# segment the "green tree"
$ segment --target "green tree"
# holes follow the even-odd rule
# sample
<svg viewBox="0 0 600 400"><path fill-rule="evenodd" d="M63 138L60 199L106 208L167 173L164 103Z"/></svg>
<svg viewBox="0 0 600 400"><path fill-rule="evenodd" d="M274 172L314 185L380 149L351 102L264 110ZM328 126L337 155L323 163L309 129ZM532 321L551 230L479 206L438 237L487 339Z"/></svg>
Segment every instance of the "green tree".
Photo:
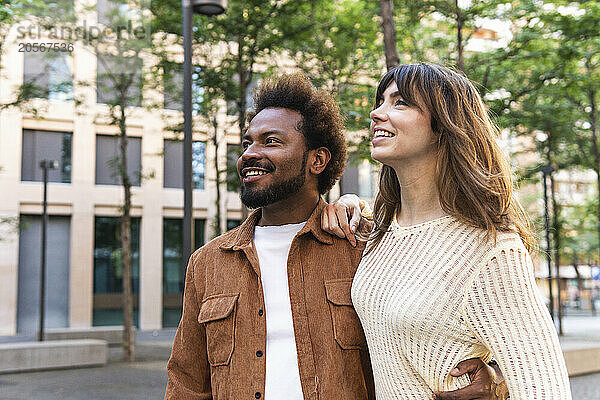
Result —
<svg viewBox="0 0 600 400"><path fill-rule="evenodd" d="M380 0L380 5L381 25L383 33L384 51L387 69L389 70L398 65L400 61L396 44L397 40L396 29L394 18L394 4L393 0Z"/></svg>
<svg viewBox="0 0 600 400"><path fill-rule="evenodd" d="M465 71L469 75L468 55L465 49L474 34L482 28L483 18L500 18L504 17L505 10L510 7L511 2L496 0L470 1L446 0L394 0L396 28L402 33L397 38L396 44L400 52L400 61L405 62L413 62L426 61L455 65L458 70ZM388 20L389 7L385 6L382 1L381 10L384 20ZM389 36L383 24L384 36Z"/></svg>
<svg viewBox="0 0 600 400"><path fill-rule="evenodd" d="M558 38L560 45L559 53L566 62L560 78L565 98L571 103L573 110L575 142L581 155L580 160L582 165L595 171L597 178L597 193L600 198L600 59L600 33L597 24L600 19L600 3L596 1L579 2L577 12L571 13L556 12L548 16L546 21L557 26ZM600 208L596 209L598 240L600 240Z"/></svg>
<svg viewBox="0 0 600 400"><path fill-rule="evenodd" d="M443 17L438 25L449 37L450 51L454 62L458 70L466 72L465 63L465 48L474 33L481 29L481 18L490 17L498 17L506 2L498 0L463 1L455 0L451 1L447 0L424 0L423 4L425 8L439 14Z"/></svg>
<svg viewBox="0 0 600 400"><path fill-rule="evenodd" d="M368 127L369 122L368 117L374 93L374 84L385 69L385 60L382 56L377 24L377 8L369 1L338 0L321 6L318 13L311 15L311 30L288 41L288 51L294 55L293 59L295 64L310 77L314 85L331 93L336 99L342 113L346 118L346 127L351 131L362 130Z"/></svg>
<svg viewBox="0 0 600 400"><path fill-rule="evenodd" d="M550 3L542 10L528 3L524 2L512 11L518 31L507 49L498 50L493 57L499 63L486 67L485 75L490 91L504 94L489 102L495 112L500 125L521 134L531 134L541 130L548 138L548 143L538 143L538 151L542 157L559 169L579 167L595 170L597 177L600 172L600 156L598 148L598 108L600 81L600 34L594 25L600 16L600 7L598 2L572 3L567 8L560 2ZM600 233L600 210L595 210L598 221L597 229ZM600 196L600 177L597 185ZM561 236L558 232L556 236L560 241Z"/></svg>
<svg viewBox="0 0 600 400"><path fill-rule="evenodd" d="M280 51L285 50L286 41L311 29L311 16L318 11L324 0L312 1L242 0L233 0L228 2L227 12L217 17L194 16L194 40L197 51L205 50L207 45L220 47L221 53L218 59L219 65L215 69L220 75L223 86L227 88L226 97L235 107L240 135L244 125L248 106L249 90L255 79L258 64L270 61L276 62ZM177 41L181 43L181 24L180 3L176 0L160 0L153 3L152 7L155 15L154 26L156 30L179 35Z"/></svg>
<svg viewBox="0 0 600 400"><path fill-rule="evenodd" d="M222 82L220 72L218 69L207 66L203 68L198 68L196 76L196 87L202 87L203 97L196 99L202 101L193 108L198 109L198 115L204 120L206 124L212 128L209 134L210 139L213 145L213 165L215 176L215 188L216 192L215 203L216 212L212 224L212 237L221 236L223 216L221 211L223 198L222 192L223 186L227 184L227 168L220 165L219 149L224 143L225 136L218 133L224 131L223 126L219 126L219 120L218 115L222 101L227 98L226 89L229 81ZM204 60L204 65L209 64L209 60Z"/></svg>
<svg viewBox="0 0 600 400"><path fill-rule="evenodd" d="M240 139L245 124L251 87L256 84L259 77L257 73L259 64L277 63L286 47L287 41L311 30L311 18L326 0L306 1L252 0L230 0L225 14L217 17L194 16L194 47L196 55L212 47L220 50L219 56L212 60L219 65L199 65L204 70L211 68L218 74L219 80L209 82L214 89L218 86L230 108L228 112L236 114ZM158 0L151 3L154 16L153 31L163 31L165 35L173 34L176 43L182 43L180 2L176 0Z"/></svg>
<svg viewBox="0 0 600 400"><path fill-rule="evenodd" d="M145 20L144 12L148 5L142 0L133 0L124 5L119 0L107 0L107 6L102 17L104 24L111 29L114 35L88 36L87 48L98 60L97 89L97 102L108 105L108 113L99 117L108 119L108 123L118 128L118 155L111 161L111 165L123 188L123 204L121 210L119 236L121 247L120 258L121 256L123 283L123 324L124 328L123 341L124 359L130 362L134 360L134 348L135 338L133 318L132 267L131 242L131 188L135 181L140 181L143 177L142 172L138 171L131 177L127 156L128 138L127 120L136 107L141 107L143 98L142 93L145 75L144 60L151 54L149 29L149 21ZM136 28L128 31L127 28L130 24Z"/></svg>

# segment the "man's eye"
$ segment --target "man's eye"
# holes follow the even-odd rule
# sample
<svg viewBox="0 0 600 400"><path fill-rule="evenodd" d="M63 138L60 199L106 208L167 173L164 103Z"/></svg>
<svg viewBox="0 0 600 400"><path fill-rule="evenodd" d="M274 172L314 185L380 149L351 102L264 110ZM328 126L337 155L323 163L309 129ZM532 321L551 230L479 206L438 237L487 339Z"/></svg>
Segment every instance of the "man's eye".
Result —
<svg viewBox="0 0 600 400"><path fill-rule="evenodd" d="M247 149L249 147L249 143L247 142L243 142L242 145L242 149Z"/></svg>
<svg viewBox="0 0 600 400"><path fill-rule="evenodd" d="M277 143L277 140L274 138L267 138L265 142L267 144L273 143Z"/></svg>

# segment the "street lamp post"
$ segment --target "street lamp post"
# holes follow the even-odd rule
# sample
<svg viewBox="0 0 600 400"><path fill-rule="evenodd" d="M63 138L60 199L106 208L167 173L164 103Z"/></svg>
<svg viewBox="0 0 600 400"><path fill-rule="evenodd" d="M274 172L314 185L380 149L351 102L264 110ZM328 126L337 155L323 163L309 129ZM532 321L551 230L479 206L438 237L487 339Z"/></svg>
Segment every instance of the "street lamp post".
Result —
<svg viewBox="0 0 600 400"><path fill-rule="evenodd" d="M553 321L554 321L554 300L552 284L553 276L552 272L551 259L551 250L550 237L549 216L548 201L547 190L547 179L550 174L554 172L554 168L550 164L542 166L541 170L543 174L543 184L544 206L544 223L546 238L546 254L548 265L549 298L549 311Z"/></svg>
<svg viewBox="0 0 600 400"><path fill-rule="evenodd" d="M563 309L561 294L562 286L560 274L560 258L557 252L554 257L555 271L555 275L557 282L557 308L558 330L559 336L563 336L563 323L562 325ZM557 219L559 210L557 208L555 192L554 177L552 176L552 172L549 173L550 183L550 188L552 200L553 219L556 220ZM555 237L555 242L556 251L558 251L559 238Z"/></svg>
<svg viewBox="0 0 600 400"><path fill-rule="evenodd" d="M225 10L227 6L227 0L182 0L183 27L184 47L183 80L183 108L184 120L183 165L184 205L183 230L183 260L185 264L192 253L193 234L192 221L192 196L193 192L192 179L192 40L192 17L194 13L210 16L222 14Z"/></svg>
<svg viewBox="0 0 600 400"><path fill-rule="evenodd" d="M37 340L42 342L44 339L44 328L45 306L46 267L46 248L47 246L46 239L48 219L47 208L47 193L48 171L50 169L56 169L58 166L58 162L54 160L42 160L39 165L43 172L43 204L42 225L41 258L40 279L40 283L39 328Z"/></svg>

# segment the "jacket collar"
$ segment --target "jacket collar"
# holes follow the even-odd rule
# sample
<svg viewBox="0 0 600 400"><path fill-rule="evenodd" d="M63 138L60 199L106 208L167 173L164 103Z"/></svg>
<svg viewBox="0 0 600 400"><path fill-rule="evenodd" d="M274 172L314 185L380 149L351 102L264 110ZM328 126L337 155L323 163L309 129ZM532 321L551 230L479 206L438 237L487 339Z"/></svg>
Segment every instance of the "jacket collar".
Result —
<svg viewBox="0 0 600 400"><path fill-rule="evenodd" d="M254 229L261 216L261 209L255 209L235 232L234 230L219 247L225 250L240 250L249 246L253 239ZM304 227L298 232L297 237L310 232L320 242L324 244L333 244L333 239L329 234L322 230L321 225L321 213L327 204L324 200L320 198L318 203L308 219Z"/></svg>

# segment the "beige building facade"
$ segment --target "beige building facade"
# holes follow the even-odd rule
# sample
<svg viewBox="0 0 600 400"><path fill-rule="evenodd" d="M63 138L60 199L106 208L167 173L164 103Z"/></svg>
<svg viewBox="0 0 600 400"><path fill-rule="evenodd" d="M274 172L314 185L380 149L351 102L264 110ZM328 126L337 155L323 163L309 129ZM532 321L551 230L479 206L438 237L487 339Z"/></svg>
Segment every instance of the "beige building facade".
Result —
<svg viewBox="0 0 600 400"><path fill-rule="evenodd" d="M105 122L108 107L97 102L96 86L74 84L66 97L51 92L45 99L35 99L25 107L5 109L0 114L0 216L5 219L26 221L18 228L10 221L2 224L0 246L0 335L30 334L33 326L20 322L37 318L39 283L30 281L39 267L39 235L26 234L28 230L39 227L43 189L38 164L57 142L59 171L51 171L48 187L48 211L50 218L48 245L48 275L54 274L52 254L57 253L63 264L58 279L48 278L48 302L51 308L56 296L60 298L60 316L47 322L47 327L90 327L97 324L120 324L118 311L103 319L94 316L100 308L115 309L121 303L117 286L119 270L118 251L104 257L111 265L113 277L109 290L99 291L102 236L98 224L108 224L114 233L123 200L123 191L110 172L110 166L99 163L98 158L108 161L118 130ZM182 218L183 191L174 176L182 169L179 154L182 145L167 127L169 117L182 118L179 111L129 107L127 125L130 146L136 154L130 162L138 164L144 177L132 190L133 200L132 214L137 221L134 255L138 269L134 290L138 294L136 318L139 329L158 329L164 326L165 300L171 298L172 308L179 308L180 290L165 293L165 274L174 274L164 268L163 260L173 258L163 246L164 227ZM197 245L211 237L216 211L215 150L211 135L215 128L205 126L199 118L195 123L194 141L200 143L195 154L195 174L202 182L194 192L193 214L199 225L196 229ZM14 31L5 45L0 82L2 104L12 101L15 89L30 77L33 53L19 51ZM98 59L77 43L73 50L62 57L73 82L96 82ZM237 223L241 217L239 197L222 184L221 227ZM239 142L238 133L219 131L218 157L223 170L227 161L227 144L234 145ZM143 98L162 98L162 93L145 88ZM229 126L227 114L219 114L220 126ZM53 235L54 221L59 221L59 234ZM55 237L67 238L59 243L52 242ZM169 154L164 150L169 144L174 150ZM83 99L77 106L71 98ZM54 73L45 69L41 75ZM57 296L55 290L66 292ZM182 275L179 268L174 275Z"/></svg>

